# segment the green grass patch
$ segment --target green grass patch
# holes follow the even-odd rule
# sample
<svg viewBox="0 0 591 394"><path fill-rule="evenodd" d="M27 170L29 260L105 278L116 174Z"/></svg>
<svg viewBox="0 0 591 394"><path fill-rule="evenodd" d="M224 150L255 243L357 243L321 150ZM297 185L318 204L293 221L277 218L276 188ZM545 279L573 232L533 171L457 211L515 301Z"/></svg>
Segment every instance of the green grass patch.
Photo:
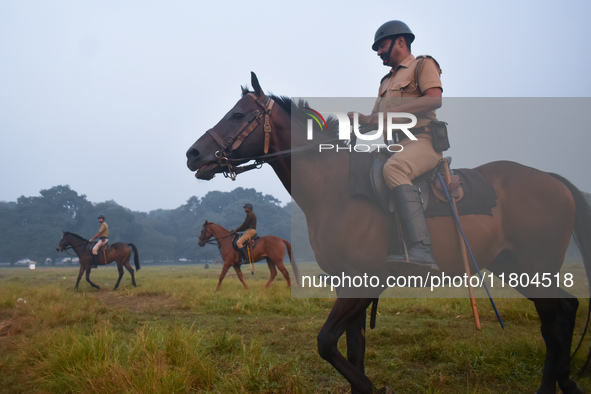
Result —
<svg viewBox="0 0 591 394"><path fill-rule="evenodd" d="M135 276L139 287L132 287L127 272L117 291L111 290L117 278L116 268L108 267L92 271L92 279L102 290L93 289L82 279L79 292L73 289L78 272L77 268L0 269L0 393L72 393L77 392L142 393L259 393L346 393L349 389L347 382L316 353L316 337L335 300L292 298L283 278L278 277L270 289L264 287L269 275L265 267L256 265L256 275L245 274L250 289L246 292L233 273L229 273L218 293L214 292L220 267L204 270L201 266L145 267ZM538 319L532 303L523 299L495 299L507 326L505 330L500 329L488 300L478 300L483 330L475 331L468 299L381 299L376 330L367 330L366 373L378 387L388 386L400 393L482 393L534 392L541 379L544 351ZM578 341L584 325L587 300L582 300L574 340ZM587 344L574 361L574 368L583 365ZM591 390L590 380L586 376L578 381L587 390ZM338 345L345 352L344 337Z"/></svg>

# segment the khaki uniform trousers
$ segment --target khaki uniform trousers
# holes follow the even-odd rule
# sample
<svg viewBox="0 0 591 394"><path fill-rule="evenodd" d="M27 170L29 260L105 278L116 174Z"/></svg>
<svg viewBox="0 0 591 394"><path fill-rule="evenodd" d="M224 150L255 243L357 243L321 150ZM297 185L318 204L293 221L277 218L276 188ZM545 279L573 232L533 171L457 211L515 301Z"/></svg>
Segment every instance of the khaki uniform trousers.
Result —
<svg viewBox="0 0 591 394"><path fill-rule="evenodd" d="M237 244L238 248L243 248L245 242L246 242L252 239L257 233L258 232L254 229L247 229L242 236L238 239Z"/></svg>
<svg viewBox="0 0 591 394"><path fill-rule="evenodd" d="M108 243L108 238L102 238L98 240L97 244L93 247L92 252L92 254L97 255L98 255L98 252L102 246Z"/></svg>
<svg viewBox="0 0 591 394"><path fill-rule="evenodd" d="M442 157L442 152L436 152L433 148L430 134L420 134L416 136L418 141L413 141L408 138L398 143L403 146L403 150L394 154L385 164L383 170L383 174L386 182L389 188L393 189L401 185L411 185L413 179L421 175L434 168Z"/></svg>

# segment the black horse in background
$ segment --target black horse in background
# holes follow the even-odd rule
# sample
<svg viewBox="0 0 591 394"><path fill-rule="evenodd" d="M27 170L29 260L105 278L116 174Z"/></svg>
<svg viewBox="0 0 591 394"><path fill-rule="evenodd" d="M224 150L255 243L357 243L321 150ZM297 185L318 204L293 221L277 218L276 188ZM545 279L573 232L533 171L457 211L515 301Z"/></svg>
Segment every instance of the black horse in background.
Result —
<svg viewBox="0 0 591 394"><path fill-rule="evenodd" d="M139 254L136 246L132 243L128 243L116 242L118 243L108 244L98 252L98 263L105 265L115 261L117 265L119 276L114 289L117 289L124 273L123 269L124 265L131 275L132 283L135 288L137 286L135 281L134 270L130 264L131 252L134 251L134 261L136 269L140 270ZM79 283L84 272L86 272L86 280L94 288L100 289L100 287L92 282L89 277L91 271L92 255L92 244L84 238L76 234L65 231L56 249L59 252L72 248L79 257L80 265L80 269L75 288L78 289Z"/></svg>

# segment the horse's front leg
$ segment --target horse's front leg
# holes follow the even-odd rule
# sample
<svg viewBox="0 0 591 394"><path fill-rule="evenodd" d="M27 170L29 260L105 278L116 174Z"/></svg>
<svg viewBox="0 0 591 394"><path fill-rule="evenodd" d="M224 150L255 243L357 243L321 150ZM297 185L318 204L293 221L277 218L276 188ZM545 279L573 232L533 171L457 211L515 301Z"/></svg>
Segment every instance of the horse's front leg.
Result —
<svg viewBox="0 0 591 394"><path fill-rule="evenodd" d="M229 269L231 264L229 263L224 262L224 264L221 272L220 275L217 287L216 288L216 292L220 290L222 282L226 274Z"/></svg>
<svg viewBox="0 0 591 394"><path fill-rule="evenodd" d="M77 290L81 279L85 270L85 269L83 265L81 265L79 270L79 274L76 282L75 289L76 290Z"/></svg>
<svg viewBox="0 0 591 394"><path fill-rule="evenodd" d="M318 336L318 350L321 357L327 361L345 377L352 387L352 392L369 393L377 391L375 387L359 366L362 362L358 358L363 357L365 350L360 353L360 346L364 346L366 342L360 340L360 327L362 322L365 326L365 316L367 307L371 304L372 299L364 299L338 298L327 320L321 330ZM354 359L349 361L340 353L337 346L339 339L346 330L353 330L358 331L346 341L354 345L355 350L348 354Z"/></svg>
<svg viewBox="0 0 591 394"><path fill-rule="evenodd" d="M239 279L242 283L245 289L248 290L248 287L244 279L240 266L240 264L236 264L233 266L237 275Z"/></svg>
<svg viewBox="0 0 591 394"><path fill-rule="evenodd" d="M89 284L93 287L99 289L100 289L100 287L92 282L89 277L91 270L91 268L87 268L89 269L86 269L86 279Z"/></svg>

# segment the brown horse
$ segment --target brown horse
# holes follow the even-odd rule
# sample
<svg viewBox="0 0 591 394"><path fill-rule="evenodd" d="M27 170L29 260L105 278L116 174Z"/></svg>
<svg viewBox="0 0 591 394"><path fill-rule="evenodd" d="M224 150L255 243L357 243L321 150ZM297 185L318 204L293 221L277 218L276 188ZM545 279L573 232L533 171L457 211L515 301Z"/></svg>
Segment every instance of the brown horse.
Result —
<svg viewBox="0 0 591 394"><path fill-rule="evenodd" d="M401 264L395 269L385 263L392 231L391 217L367 200L350 197L348 172L350 156L347 152L330 151L318 152L318 142L334 142L334 136L315 132L313 141L306 140L306 118L301 104L292 103L287 97L266 96L253 72L252 77L253 92L243 91L242 97L214 128L207 131L187 152L187 164L198 179L211 179L216 173L225 172L238 173L244 169L235 167L250 160L269 163L305 214L311 243L319 266L329 274L374 275L380 278L395 274L403 275L408 268ZM575 236L588 276L591 270L591 212L581 192L564 178L512 162L503 161L486 164L475 168L497 192L497 204L492 210L492 215L464 215L461 219L462 226L480 269L485 267L496 274L518 273L531 276L539 272L554 275L559 273L571 235ZM557 382L564 393L583 392L570 375L570 352L578 300L562 289L553 287L543 289L529 286L516 289L532 301L541 320L541 330L546 346L546 357L539 393L555 393ZM345 298L340 295L318 336L318 353L336 368L351 384L352 392L370 393L377 390L364 371L366 311L378 295L374 294L361 298ZM436 261L441 271L449 275L463 275L463 269L453 219L448 216L427 219ZM347 359L337 349L338 340L346 331ZM297 169L292 170L292 155L297 161ZM314 143L315 149L306 148Z"/></svg>
<svg viewBox="0 0 591 394"><path fill-rule="evenodd" d="M260 237L258 243L255 248L251 250L251 256L252 262L258 262L265 258L270 271L270 278L264 287L269 287L273 281L277 274L277 268L285 277L288 287L292 286L289 273L283 263L286 247L296 278L296 283L299 283L299 272L295 261L293 257L291 245L288 241L279 237L269 235L269 236ZM218 291L225 276L230 267L233 266L239 279L242 283L245 289L249 289L243 277L239 262L240 258L239 252L235 250L232 244L233 239L236 234L215 223L204 221L198 243L200 246L204 246L213 237L217 243L221 253L224 263L216 290Z"/></svg>
<svg viewBox="0 0 591 394"><path fill-rule="evenodd" d="M118 243L108 244L105 252L99 249L98 256L99 264L108 264L115 261L117 265L119 276L114 289L117 289L124 273L123 266L128 270L131 275L133 287L137 286L135 280L134 271L130 264L131 251L133 250L134 254L134 261L136 269L140 269L139 257L137 247L132 243L128 243L116 242ZM79 235L65 231L56 249L59 253L70 248L78 255L80 263L80 269L75 288L78 289L79 283L84 272L86 272L86 280L94 288L100 289L100 287L92 282L89 277L91 271L92 255L92 247L90 242Z"/></svg>

